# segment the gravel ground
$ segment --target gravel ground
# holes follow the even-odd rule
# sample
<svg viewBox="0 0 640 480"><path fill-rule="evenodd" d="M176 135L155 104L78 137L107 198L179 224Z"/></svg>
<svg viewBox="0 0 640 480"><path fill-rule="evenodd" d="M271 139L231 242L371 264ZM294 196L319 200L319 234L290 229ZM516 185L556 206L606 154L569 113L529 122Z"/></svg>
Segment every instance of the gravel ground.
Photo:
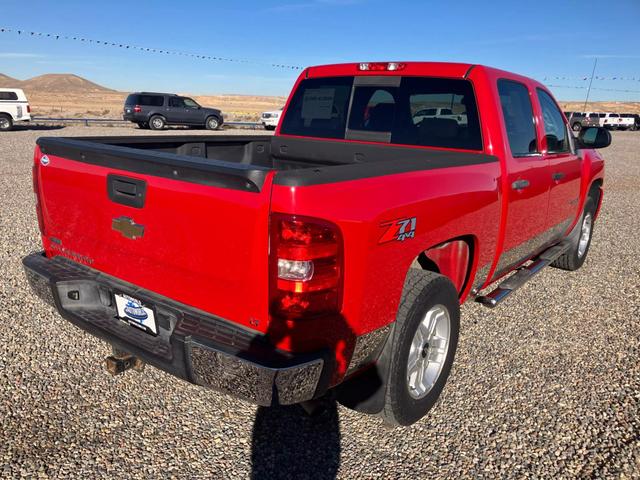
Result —
<svg viewBox="0 0 640 480"><path fill-rule="evenodd" d="M577 273L548 269L493 312L470 302L463 307L462 333L456 363L439 405L425 418L411 428L387 429L377 420L332 405L318 418L305 418L298 407L263 409L185 383L152 368L113 379L103 368L103 360L110 350L106 345L72 326L30 294L19 263L22 256L40 247L30 175L34 139L42 135L112 135L141 133L131 129L70 127L62 129L11 132L0 135L0 423L0 476L103 478L271 478L279 475L290 478L547 477L601 477L640 478L640 268L637 261L640 250L640 132L614 132L613 146L603 152L607 160L604 205L586 265Z"/></svg>

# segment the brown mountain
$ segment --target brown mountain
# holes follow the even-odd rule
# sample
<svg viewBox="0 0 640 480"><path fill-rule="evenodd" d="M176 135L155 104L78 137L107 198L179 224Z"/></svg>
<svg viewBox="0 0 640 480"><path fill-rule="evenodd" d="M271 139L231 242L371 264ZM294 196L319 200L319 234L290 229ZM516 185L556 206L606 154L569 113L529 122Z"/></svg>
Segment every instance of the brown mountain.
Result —
<svg viewBox="0 0 640 480"><path fill-rule="evenodd" d="M22 82L16 79L0 73L0 88L18 88L19 86Z"/></svg>
<svg viewBox="0 0 640 480"><path fill-rule="evenodd" d="M72 74L44 74L21 82L21 87L28 91L41 91L63 93L80 93L103 92L110 92L115 91L104 87L79 76Z"/></svg>

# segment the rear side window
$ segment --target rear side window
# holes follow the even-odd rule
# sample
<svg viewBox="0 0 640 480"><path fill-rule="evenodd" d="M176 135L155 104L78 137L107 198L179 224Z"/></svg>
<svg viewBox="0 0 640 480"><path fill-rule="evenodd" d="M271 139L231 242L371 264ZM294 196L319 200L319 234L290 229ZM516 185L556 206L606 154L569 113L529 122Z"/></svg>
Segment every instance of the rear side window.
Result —
<svg viewBox="0 0 640 480"><path fill-rule="evenodd" d="M552 97L548 93L540 89L536 89L542 112L545 135L547 143L547 149L549 153L558 153L570 151L570 147L567 129L561 113Z"/></svg>
<svg viewBox="0 0 640 480"><path fill-rule="evenodd" d="M609 117L614 118L619 118L619 115L614 113L610 114L609 113Z"/></svg>
<svg viewBox="0 0 640 480"><path fill-rule="evenodd" d="M162 106L164 102L164 97L160 95L131 94L127 98L125 102L126 105L156 106Z"/></svg>
<svg viewBox="0 0 640 480"><path fill-rule="evenodd" d="M537 153L537 141L532 106L528 89L524 84L509 80L498 80L498 88L503 116L509 142L511 152L514 157L531 155Z"/></svg>
<svg viewBox="0 0 640 480"><path fill-rule="evenodd" d="M338 77L304 80L298 87L282 122L281 133L285 134L325 138L360 140L396 144L482 150L482 142L475 98L471 83L465 80L413 77L369 76L355 77Z"/></svg>
<svg viewBox="0 0 640 480"><path fill-rule="evenodd" d="M7 100L11 101L12 100L18 100L18 97L16 93L14 92L0 92L0 100Z"/></svg>

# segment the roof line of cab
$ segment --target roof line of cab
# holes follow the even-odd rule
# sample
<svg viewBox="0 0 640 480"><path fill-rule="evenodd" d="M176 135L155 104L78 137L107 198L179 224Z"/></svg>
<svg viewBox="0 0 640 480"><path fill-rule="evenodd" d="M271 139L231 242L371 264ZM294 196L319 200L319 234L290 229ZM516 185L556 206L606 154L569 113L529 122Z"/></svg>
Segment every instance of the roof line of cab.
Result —
<svg viewBox="0 0 640 480"><path fill-rule="evenodd" d="M483 71L490 76L500 78L500 77L532 84L547 89L543 84L529 77L479 64L446 62L386 61L382 62L365 62L334 64L314 66L307 67L303 72L305 78L316 78L334 76L386 76L403 76L424 76L457 78L468 79L472 72ZM387 70L362 70L360 66L364 63L371 64L392 64L401 65L401 69Z"/></svg>

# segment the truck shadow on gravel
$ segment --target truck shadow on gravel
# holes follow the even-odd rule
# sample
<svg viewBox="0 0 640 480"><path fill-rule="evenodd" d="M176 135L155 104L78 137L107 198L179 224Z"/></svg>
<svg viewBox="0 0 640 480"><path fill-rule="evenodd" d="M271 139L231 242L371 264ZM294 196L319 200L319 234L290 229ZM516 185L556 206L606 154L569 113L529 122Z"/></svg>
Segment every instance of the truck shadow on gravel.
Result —
<svg viewBox="0 0 640 480"><path fill-rule="evenodd" d="M253 428L252 443L252 469L251 478L256 480L269 479L301 479L305 478L322 479L336 479L340 460L340 432L338 411L336 401L331 398L326 398L321 412L309 417L299 405L271 407L258 407Z"/></svg>

